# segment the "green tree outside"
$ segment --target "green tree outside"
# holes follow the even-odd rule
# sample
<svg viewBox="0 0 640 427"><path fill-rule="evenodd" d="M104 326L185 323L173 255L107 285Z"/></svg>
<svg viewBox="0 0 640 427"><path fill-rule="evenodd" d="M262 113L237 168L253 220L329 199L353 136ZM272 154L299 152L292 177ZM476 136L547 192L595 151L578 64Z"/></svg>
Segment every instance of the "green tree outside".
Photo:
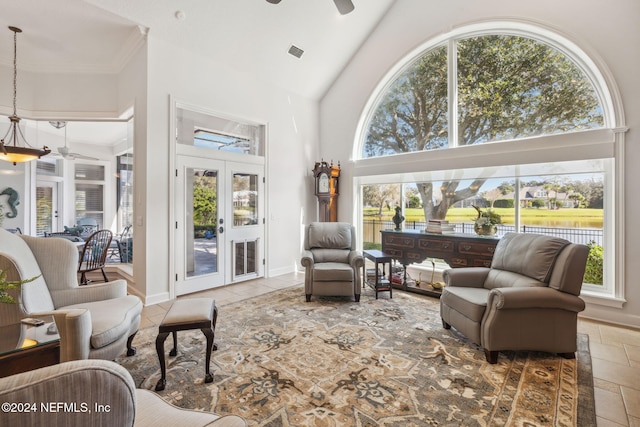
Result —
<svg viewBox="0 0 640 427"><path fill-rule="evenodd" d="M363 149L363 157L371 157L438 149L452 146L449 136L452 126L457 126L459 137L458 145L472 145L487 142L566 132L603 126L603 120L597 97L590 82L578 67L560 52L548 45L529 38L505 35L470 37L457 42L458 121L454 124L449 123L447 51L446 46L438 47L415 60L392 82L377 106L368 125L368 131ZM475 196L486 179L477 179L462 189L458 180L444 181L441 185L442 199L434 199L434 183L416 183L421 198L425 221L434 218L444 219L448 211L456 202Z"/></svg>

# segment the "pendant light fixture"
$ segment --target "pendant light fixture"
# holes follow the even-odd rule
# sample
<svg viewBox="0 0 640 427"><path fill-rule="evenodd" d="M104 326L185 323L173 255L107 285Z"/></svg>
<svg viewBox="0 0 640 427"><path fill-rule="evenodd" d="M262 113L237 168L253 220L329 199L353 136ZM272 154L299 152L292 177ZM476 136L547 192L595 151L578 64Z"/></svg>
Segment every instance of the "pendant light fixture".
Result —
<svg viewBox="0 0 640 427"><path fill-rule="evenodd" d="M0 141L0 159L15 164L19 162L26 162L35 160L50 153L50 149L45 146L41 149L31 147L27 142L19 126L20 119L17 115L16 101L17 97L17 34L23 31L19 28L10 26L8 27L14 34L14 59L13 64L14 68L13 81L13 115L9 117L10 123L9 128L4 136ZM18 144L19 140L23 142L22 146Z"/></svg>

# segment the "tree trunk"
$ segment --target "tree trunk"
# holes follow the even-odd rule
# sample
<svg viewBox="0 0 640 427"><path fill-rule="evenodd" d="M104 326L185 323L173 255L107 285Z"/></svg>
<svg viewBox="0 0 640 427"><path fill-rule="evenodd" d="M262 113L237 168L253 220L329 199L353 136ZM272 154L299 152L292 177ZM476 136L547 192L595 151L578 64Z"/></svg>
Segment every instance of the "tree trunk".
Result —
<svg viewBox="0 0 640 427"><path fill-rule="evenodd" d="M440 203L435 203L433 195L433 183L418 183L417 187L423 202L423 209L426 223L431 219L445 219L448 211L451 206L459 201L475 196L486 179L476 179L468 187L458 190L457 188L461 181L455 180L442 182L441 188L442 198Z"/></svg>

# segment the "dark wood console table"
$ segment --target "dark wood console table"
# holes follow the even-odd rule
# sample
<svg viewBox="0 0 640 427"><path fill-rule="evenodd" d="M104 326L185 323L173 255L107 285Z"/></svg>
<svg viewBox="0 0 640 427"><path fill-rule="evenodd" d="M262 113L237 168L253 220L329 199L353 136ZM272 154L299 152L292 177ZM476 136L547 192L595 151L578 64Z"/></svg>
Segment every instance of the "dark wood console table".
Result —
<svg viewBox="0 0 640 427"><path fill-rule="evenodd" d="M428 233L417 230L406 230L402 231L388 230L382 230L382 251L391 256L405 267L413 263L419 263L428 258L444 259L452 268L465 267L490 267L499 238L495 237L480 236L473 234L442 234ZM433 289L427 285L423 288L415 286L408 286L405 279L403 285L395 285L395 287L406 291L439 297L441 292Z"/></svg>

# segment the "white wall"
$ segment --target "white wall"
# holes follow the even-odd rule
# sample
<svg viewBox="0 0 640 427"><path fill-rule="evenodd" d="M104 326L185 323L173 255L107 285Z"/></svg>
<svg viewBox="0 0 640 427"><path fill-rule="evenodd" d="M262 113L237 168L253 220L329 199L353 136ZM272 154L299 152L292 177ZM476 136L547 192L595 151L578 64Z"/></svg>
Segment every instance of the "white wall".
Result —
<svg viewBox="0 0 640 427"><path fill-rule="evenodd" d="M322 157L342 160L344 178L351 176L352 164L345 160L350 159L356 135L356 128L366 102L379 82L398 61L426 41L462 25L501 18L530 20L552 28L574 42L588 53L601 58L610 69L622 95L627 125L630 129L626 135L625 183L626 250L625 291L627 302L622 310L590 305L584 314L615 322L636 326L640 326L640 288L635 285L640 269L635 261L640 256L640 231L633 221L640 215L640 200L636 196L634 183L640 181L640 171L636 166L640 158L640 135L637 130L640 119L640 85L637 78L637 71L640 67L640 51L634 47L640 42L640 26L636 25L640 14L640 3L635 0L618 0L611 2L596 0L541 0L533 2L517 2L506 0L486 0L479 2L464 0L452 0L436 4L419 0L397 0L380 24L320 102L320 144ZM341 185L339 218L350 221L353 217L353 189L348 185Z"/></svg>
<svg viewBox="0 0 640 427"><path fill-rule="evenodd" d="M300 254L300 236L298 224L308 219L308 184L304 178L317 157L318 131L318 116L317 103L300 97L254 79L250 74L239 73L220 63L181 49L150 36L148 40L148 100L146 198L147 263L146 294L150 301L162 300L169 292L168 262L174 262L168 243L172 229L169 225L170 207L168 197L170 181L169 163L170 97L181 102L236 118L267 125L267 244L266 248L267 276L293 271ZM134 157L140 155L136 150Z"/></svg>
<svg viewBox="0 0 640 427"><path fill-rule="evenodd" d="M300 255L301 239L300 224L315 219L315 205L310 195L310 171L318 157L318 103L256 80L249 73L242 74L224 65L178 48L150 36L145 47L136 54L119 75L57 75L41 76L25 73L20 85L20 106L33 118L52 116L69 117L117 117L130 107L134 108L134 171L135 186L134 265L135 293L152 303L164 300L170 296L169 263L173 263L173 254L169 246L171 228L169 224L169 132L172 127L169 121L169 97L212 111L267 125L267 218L266 275L271 276L294 271ZM0 112L10 113L11 93L0 90ZM0 67L0 78L10 78L10 69ZM27 100L22 102L22 90Z"/></svg>
<svg viewBox="0 0 640 427"><path fill-rule="evenodd" d="M2 214L3 218L2 225L3 228L15 228L19 227L25 233L25 224L28 224L29 217L28 213L29 203L25 201L27 195L25 185L25 174L29 175L29 170L25 165L20 163L14 166L12 163L2 161L0 164L0 193L9 188L13 189L18 193L19 199L19 203L16 207L18 215L14 218L7 217L6 214L13 214L8 202L8 195L0 195L0 204L3 209Z"/></svg>

